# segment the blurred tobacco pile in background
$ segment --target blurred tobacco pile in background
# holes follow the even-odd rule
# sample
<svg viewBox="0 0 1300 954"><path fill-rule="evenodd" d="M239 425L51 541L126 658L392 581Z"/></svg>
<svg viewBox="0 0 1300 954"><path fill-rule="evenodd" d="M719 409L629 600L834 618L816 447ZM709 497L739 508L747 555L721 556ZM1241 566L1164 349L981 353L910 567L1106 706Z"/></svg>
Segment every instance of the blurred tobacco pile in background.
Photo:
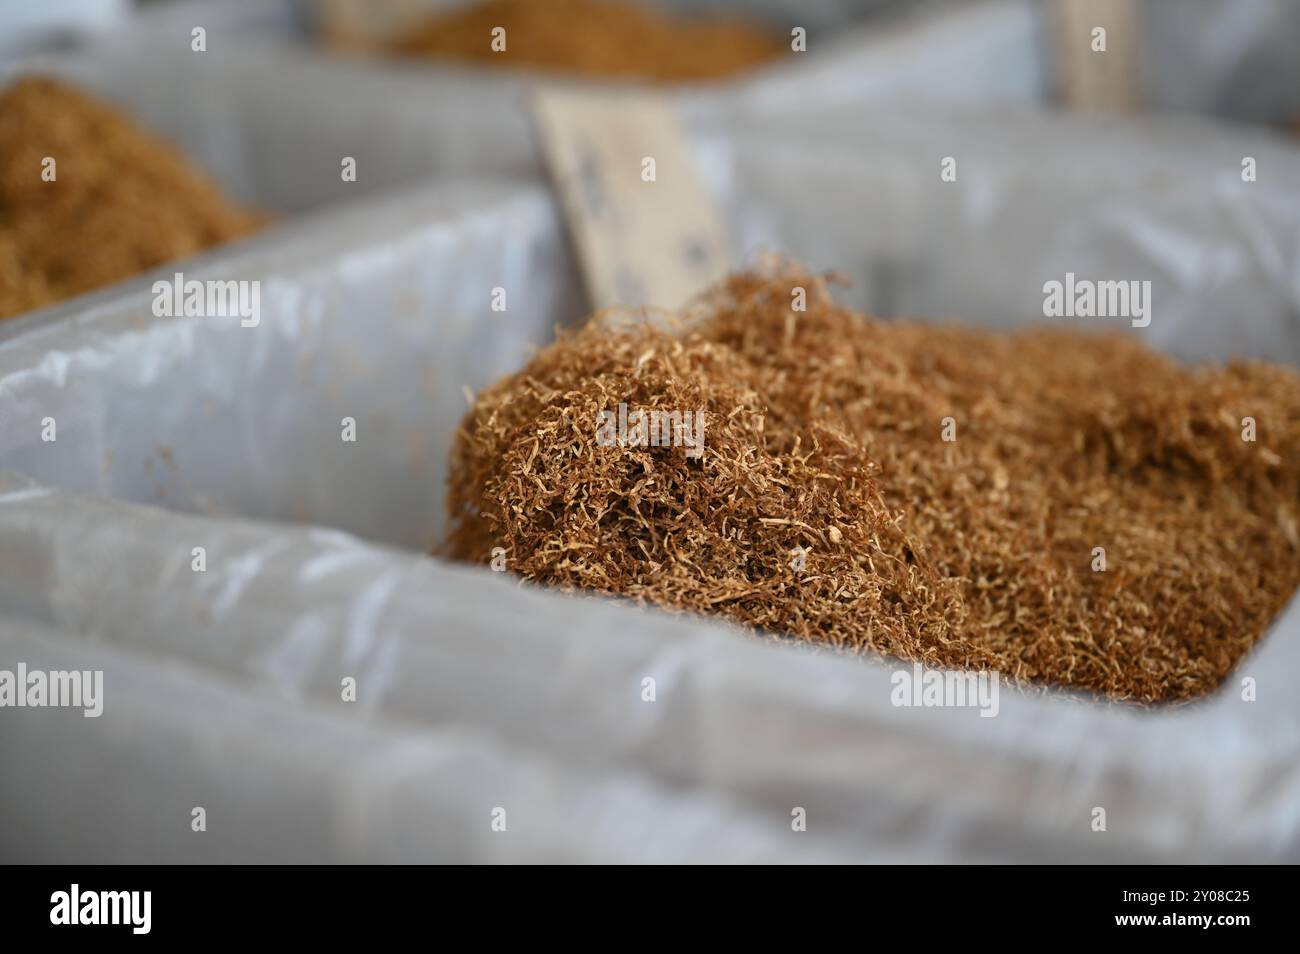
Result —
<svg viewBox="0 0 1300 954"><path fill-rule="evenodd" d="M481 3L442 11L418 20L381 44L389 52L403 56L437 58L558 71L587 76L648 79L665 82L707 81L731 76L771 61L787 49L786 41L779 32L730 16L678 16L624 0L487 0ZM333 32L335 42L345 46L367 46L367 37L343 30ZM487 42L497 28L505 30L506 48L500 52Z"/></svg>
<svg viewBox="0 0 1300 954"><path fill-rule="evenodd" d="M123 113L59 81L29 75L0 90L0 320L140 273L166 262L256 231L268 218L236 204L172 145L140 128Z"/></svg>
<svg viewBox="0 0 1300 954"><path fill-rule="evenodd" d="M1015 679L1070 686L1138 702L1187 700L1211 692L1269 625L1300 582L1296 521L1300 484L1300 378L1291 369L1260 362L1185 368L1125 336L1042 330L1012 334L865 318L835 304L822 280L794 272L735 276L702 302L707 315L676 330L594 319L479 396L460 432L452 467L450 553L482 563L503 546L510 570L529 582L625 596L670 609L715 614L766 632L854 652L879 652L944 668L996 669ZM598 446L598 416L622 403L634 408L705 412L704 454L695 460L684 447ZM807 312L791 310L794 286L807 286ZM1259 441L1242 440L1242 419L1255 418ZM953 417L955 440L941 439L941 421ZM1093 570L1097 546L1106 548L1106 571ZM802 571L791 557L807 552Z"/></svg>

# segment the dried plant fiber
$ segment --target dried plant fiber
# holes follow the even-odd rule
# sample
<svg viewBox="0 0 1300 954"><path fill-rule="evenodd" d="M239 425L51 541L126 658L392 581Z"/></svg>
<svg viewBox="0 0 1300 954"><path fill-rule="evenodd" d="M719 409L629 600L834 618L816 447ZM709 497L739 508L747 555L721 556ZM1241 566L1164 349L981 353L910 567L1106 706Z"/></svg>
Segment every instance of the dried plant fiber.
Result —
<svg viewBox="0 0 1300 954"><path fill-rule="evenodd" d="M479 394L459 433L451 464L449 554L487 564L494 552L522 580L567 590L611 594L677 611L717 615L773 637L961 669L995 669L1018 682L1073 687L1136 703L1189 700L1213 690L1267 628L1300 583L1300 376L1292 369L1260 362L1184 367L1125 335L1045 328L1012 334L866 318L835 303L824 280L785 268L735 276L706 296L677 328L598 315L539 352L527 367ZM599 415L623 403L633 408L705 412L703 447L604 445L597 440ZM807 287L807 311L791 309L795 286ZM1255 440L1244 439L1247 417L1255 419Z"/></svg>
<svg viewBox="0 0 1300 954"><path fill-rule="evenodd" d="M0 320L133 276L164 263L253 232L266 223L268 217L244 209L225 197L217 186L168 143L143 130L121 112L60 81L27 75L0 91Z"/></svg>

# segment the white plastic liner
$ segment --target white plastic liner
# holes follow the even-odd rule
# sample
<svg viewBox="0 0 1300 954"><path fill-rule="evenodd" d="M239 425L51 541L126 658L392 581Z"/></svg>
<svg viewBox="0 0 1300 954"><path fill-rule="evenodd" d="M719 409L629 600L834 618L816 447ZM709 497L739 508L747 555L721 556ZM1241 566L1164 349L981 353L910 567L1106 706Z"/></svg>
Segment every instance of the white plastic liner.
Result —
<svg viewBox="0 0 1300 954"><path fill-rule="evenodd" d="M539 190L460 186L411 192L384 203L363 205L276 228L251 242L162 268L153 277L260 281L261 317L257 327L242 327L240 318L162 319L153 316L152 277L0 327L16 337L0 345L5 372L0 388L0 459L4 465L63 487L178 508L320 522L418 549L430 546L440 523L446 461L454 431L467 406L463 390L480 388L522 364L535 343L549 339L555 325L582 314L579 282L548 197ZM506 288L508 312L492 312L492 288ZM356 420L356 442L343 443L344 418ZM56 441L43 440L45 418L55 420ZM406 474L396 485L394 466Z"/></svg>
<svg viewBox="0 0 1300 954"><path fill-rule="evenodd" d="M794 838L742 803L699 791L687 798L638 771L578 770L502 743L488 730L454 723L420 727L331 712L328 707L280 699L182 664L73 640L40 626L0 619L0 659L17 658L45 671L87 668L102 671L112 705L96 720L70 709L7 709L0 727L6 770L0 793L7 823L0 833L0 856L10 863L203 863L628 862L846 862L850 855L821 834ZM193 830L194 809L204 810L205 831ZM491 827L498 811L506 824L502 832Z"/></svg>
<svg viewBox="0 0 1300 954"><path fill-rule="evenodd" d="M892 664L838 658L759 642L718 625L513 586L506 577L365 544L339 532L178 515L99 498L72 497L8 477L1 487L0 668L103 669L104 715L86 720L78 710L5 710L0 721L0 806L6 819L0 849L15 859L110 860L828 860L1264 860L1296 857L1300 800L1300 711L1292 689L1300 632L1296 605L1242 671L1258 678L1259 702L1242 703L1233 687L1205 704L1170 712L1136 712L1061 696L1034 698L1003 689L995 719L971 709L895 708L890 702ZM209 810L209 831L194 837L186 828L193 805ZM192 572L192 546L207 548L207 571ZM357 703L340 701L345 677L357 680ZM496 807L507 810L508 832L490 830ZM1107 831L1090 830L1093 808L1106 809ZM789 828L796 808L806 811L807 832ZM656 702L641 699L646 677L656 679Z"/></svg>

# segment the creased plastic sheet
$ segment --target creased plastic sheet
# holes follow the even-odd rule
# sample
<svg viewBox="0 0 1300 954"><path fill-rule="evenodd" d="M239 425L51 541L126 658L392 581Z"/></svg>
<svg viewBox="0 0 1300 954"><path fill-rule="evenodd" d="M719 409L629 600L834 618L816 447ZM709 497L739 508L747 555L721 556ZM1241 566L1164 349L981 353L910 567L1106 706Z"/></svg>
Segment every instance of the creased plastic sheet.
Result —
<svg viewBox="0 0 1300 954"><path fill-rule="evenodd" d="M879 314L907 314L1003 326L1043 322L1043 283L1074 273L1078 278L1151 281L1152 321L1139 330L1120 320L1110 327L1134 331L1159 349L1190 359L1221 359L1237 354L1294 362L1300 359L1300 153L1296 140L1257 127L1227 127L1191 116L1141 120L1067 118L1035 110L991 108L982 110L808 111L784 119L748 117L735 127L699 135L697 149L731 216L740 247L750 253L764 247L785 250L817 268L836 269L854 281L845 299ZM957 182L939 181L944 156L954 159ZM1257 180L1242 181L1244 159L1253 160Z"/></svg>
<svg viewBox="0 0 1300 954"><path fill-rule="evenodd" d="M0 857L9 863L500 862L844 862L850 855L822 834L796 840L755 810L705 791L682 794L637 771L582 771L504 744L483 728L451 723L422 727L330 711L330 707L290 702L164 658L149 658L100 644L91 645L39 626L4 618L0 623L0 666L103 671L106 701L103 715L88 720L76 709L7 710L0 722L0 811ZM195 808L204 809L204 831L192 829ZM497 817L505 820L503 832L491 827Z"/></svg>
<svg viewBox="0 0 1300 954"><path fill-rule="evenodd" d="M1139 6L1142 41L1138 64L1142 101L1155 107L1178 109L1192 109L1241 120L1293 126L1300 118L1300 59L1294 54L1300 33L1300 5L1288 0L1142 0Z"/></svg>
<svg viewBox="0 0 1300 954"><path fill-rule="evenodd" d="M7 848L19 857L41 854L71 825L83 858L166 857L498 858L739 860L773 855L792 860L907 857L914 860L1176 860L1296 858L1300 848L1300 706L1290 687L1298 659L1299 606L1243 670L1258 678L1259 702L1244 704L1231 687L1209 703L1168 713L1137 712L1058 697L1023 697L1004 687L994 719L970 709L897 709L890 702L892 664L839 658L747 639L723 626L513 586L506 577L368 545L339 532L178 515L102 499L69 497L10 475L0 486L1 597L10 621L0 632L0 667L104 668L104 715L94 721L73 712L34 710L0 720L0 752L18 770L0 776ZM521 820L519 841L488 841L493 808ZM192 804L209 808L211 844L193 841L185 827ZM1092 807L1106 807L1108 831L1090 831ZM794 808L806 810L808 833L789 830ZM207 570L192 571L192 546L206 547ZM340 684L356 679L357 703L341 702ZM282 826L271 844L253 845L267 826ZM656 701L641 698L646 677L656 680ZM91 819L113 820L111 836L92 827Z"/></svg>
<svg viewBox="0 0 1300 954"><path fill-rule="evenodd" d="M423 550L432 544L440 524L446 462L455 429L466 409L465 388L480 388L523 364L534 345L583 312L578 280L550 200L541 190L461 185L412 191L381 204L361 204L274 229L254 241L160 269L153 277L260 281L260 322L246 328L239 317L161 320L153 315L152 277L0 327L0 374L0 464L61 486L173 507L322 522ZM492 311L493 288L507 289L506 312ZM355 422L356 442L342 441L346 418ZM55 421L55 441L43 438L45 418Z"/></svg>

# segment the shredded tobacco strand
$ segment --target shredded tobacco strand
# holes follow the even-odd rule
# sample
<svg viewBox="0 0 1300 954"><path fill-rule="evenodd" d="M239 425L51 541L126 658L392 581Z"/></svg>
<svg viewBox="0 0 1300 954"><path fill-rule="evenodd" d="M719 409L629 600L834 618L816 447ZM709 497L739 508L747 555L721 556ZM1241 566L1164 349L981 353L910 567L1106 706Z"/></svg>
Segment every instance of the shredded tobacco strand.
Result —
<svg viewBox="0 0 1300 954"><path fill-rule="evenodd" d="M1300 378L1293 370L1256 361L1216 367L1183 367L1124 335L1041 329L1013 334L866 318L835 304L824 281L785 265L773 272L736 275L701 301L701 315L675 328L595 317L479 396L459 433L451 462L449 555L481 563L502 546L510 570L528 582L626 597L672 610L719 615L751 629L854 653L873 652L944 668L995 669L1021 683L1069 686L1140 703L1189 700L1213 690L1274 619L1300 582L1296 508L1300 499ZM705 411L704 453L693 459L685 446L604 446L596 440L599 414L620 404L646 409ZM807 287L807 312L791 310L791 289ZM1257 441L1243 440L1245 417L1256 421ZM1093 570L1098 546L1105 549L1106 571ZM951 416L956 440L941 438Z"/></svg>

